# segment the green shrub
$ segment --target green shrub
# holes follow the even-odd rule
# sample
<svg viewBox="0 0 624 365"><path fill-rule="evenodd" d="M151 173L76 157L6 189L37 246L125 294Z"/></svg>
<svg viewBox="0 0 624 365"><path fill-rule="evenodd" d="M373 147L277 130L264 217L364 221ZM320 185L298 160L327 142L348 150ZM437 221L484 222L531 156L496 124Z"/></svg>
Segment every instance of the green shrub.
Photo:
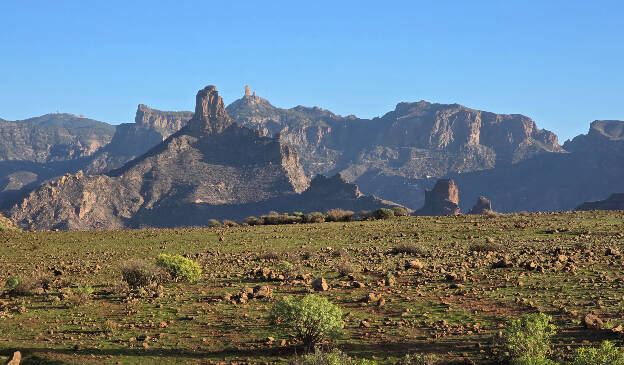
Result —
<svg viewBox="0 0 624 365"><path fill-rule="evenodd" d="M259 225L263 225L264 223L263 219L252 216L250 216L244 220L244 224L245 223L251 226Z"/></svg>
<svg viewBox="0 0 624 365"><path fill-rule="evenodd" d="M624 351L613 343L609 341L603 341L599 348L591 347L582 347L576 350L573 360L570 365L624 365Z"/></svg>
<svg viewBox="0 0 624 365"><path fill-rule="evenodd" d="M293 364L298 365L373 365L377 363L373 360L361 359L354 359L348 356L336 348L329 352L324 352L317 348L316 348L314 353L307 354L294 361Z"/></svg>
<svg viewBox="0 0 624 365"><path fill-rule="evenodd" d="M436 356L432 354L406 354L403 358L398 361L398 365L434 365L438 363L438 360Z"/></svg>
<svg viewBox="0 0 624 365"><path fill-rule="evenodd" d="M209 222L209 227L214 228L216 228L221 227L221 223L218 220L214 219L210 219Z"/></svg>
<svg viewBox="0 0 624 365"><path fill-rule="evenodd" d="M8 279L5 284L5 288L6 290L10 290L14 288L19 285L20 281L21 281L19 277L12 277Z"/></svg>
<svg viewBox="0 0 624 365"><path fill-rule="evenodd" d="M525 356L520 358L510 360L509 364L512 365L558 365L558 363L552 360L548 359L544 357L529 357Z"/></svg>
<svg viewBox="0 0 624 365"><path fill-rule="evenodd" d="M294 269L294 265L291 263L287 261L282 261L278 266L278 268L282 271L289 272L293 270Z"/></svg>
<svg viewBox="0 0 624 365"><path fill-rule="evenodd" d="M303 218L303 222L306 223L320 223L325 222L325 217L322 213L318 212L307 213Z"/></svg>
<svg viewBox="0 0 624 365"><path fill-rule="evenodd" d="M202 271L197 263L180 255L176 255L160 254L157 259L156 264L168 271L175 280L194 282L200 279Z"/></svg>
<svg viewBox="0 0 624 365"><path fill-rule="evenodd" d="M393 210L386 208L378 208L374 213L374 217L377 219L389 219L394 217L394 213Z"/></svg>
<svg viewBox="0 0 624 365"><path fill-rule="evenodd" d="M411 242L409 243L401 243L394 247L391 252L394 254L398 254L402 253L412 255L428 255L429 251L423 244Z"/></svg>
<svg viewBox="0 0 624 365"><path fill-rule="evenodd" d="M346 222L353 221L354 217L354 213L353 211L345 210L339 208L335 208L328 211L327 211L325 220L329 222Z"/></svg>
<svg viewBox="0 0 624 365"><path fill-rule="evenodd" d="M122 264L121 271L123 280L127 283L130 288L134 289L157 285L158 284L167 281L168 277L168 273L162 268L147 260L131 260Z"/></svg>
<svg viewBox="0 0 624 365"><path fill-rule="evenodd" d="M342 318L342 310L337 306L330 302L327 298L311 294L301 298L291 297L281 298L273 307L271 311L271 318L273 323L280 326L289 331L299 340L309 347L322 341L329 340L337 338L341 335L344 324Z"/></svg>
<svg viewBox="0 0 624 365"><path fill-rule="evenodd" d="M556 327L552 323L552 317L543 313L522 315L520 318L509 320L503 334L502 344L502 354L506 359L535 358L544 358L551 351L551 339L556 332Z"/></svg>
<svg viewBox="0 0 624 365"><path fill-rule="evenodd" d="M403 207L396 207L392 209L394 216L398 217L409 216L409 212Z"/></svg>
<svg viewBox="0 0 624 365"><path fill-rule="evenodd" d="M239 223L233 220L225 219L224 218L222 225L225 227L234 227L239 226Z"/></svg>
<svg viewBox="0 0 624 365"><path fill-rule="evenodd" d="M12 296L29 296L41 293L44 289L49 289L52 280L47 276L39 272L23 277L11 277L5 284L8 294Z"/></svg>

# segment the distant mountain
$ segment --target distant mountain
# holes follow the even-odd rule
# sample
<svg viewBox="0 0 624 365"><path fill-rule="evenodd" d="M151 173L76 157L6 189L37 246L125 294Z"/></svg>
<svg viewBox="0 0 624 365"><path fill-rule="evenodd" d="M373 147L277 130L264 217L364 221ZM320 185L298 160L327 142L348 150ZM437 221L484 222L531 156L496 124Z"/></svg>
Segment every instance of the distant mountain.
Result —
<svg viewBox="0 0 624 365"><path fill-rule="evenodd" d="M452 178L459 187L460 208L465 212L482 195L490 198L494 210L503 212L568 210L585 201L594 201L624 189L621 184L624 155L624 124L620 121L594 121L587 135L580 135L560 146L554 133L541 129L528 117L517 114L498 114L472 109L456 104L438 104L426 102L399 103L394 110L378 118L362 119L352 116L341 116L320 108L299 106L289 109L275 107L269 101L258 96L247 87L244 96L230 104L226 110L233 120L268 137L274 137L297 150L300 163L307 180L319 174L330 176L340 174L345 183L356 183L363 193L399 203L413 209L422 208L426 189L431 189L438 178ZM14 155L23 156L23 160L0 160L0 209L6 209L44 181L81 170L87 175L98 174L120 168L133 159L137 159L187 125L194 115L191 111L173 112L162 111L139 105L134 123L120 124L111 137L109 125L63 114L40 117L23 124L35 126L29 143L16 142L10 138L14 122L0 121L0 143ZM88 130L77 127L93 125L91 134L103 133L99 138L88 138ZM108 132L99 132L96 127Z"/></svg>
<svg viewBox="0 0 624 365"><path fill-rule="evenodd" d="M19 121L10 121L0 120L0 208L5 208L27 191L35 187L42 182L50 178L56 177L68 172L77 171L81 161L90 157L111 141L115 131L115 127L105 123L71 114L64 114L56 113Z"/></svg>
<svg viewBox="0 0 624 365"><path fill-rule="evenodd" d="M222 101L213 85L197 92L195 116L183 128L141 156L129 162L119 169L107 173L87 176L82 173L65 176L46 184L32 192L11 210L11 216L20 226L27 227L32 225L39 229L109 229L146 226L163 227L194 225L206 225L211 218L225 218L238 219L267 212L272 209L300 210L306 207L330 209L347 200L347 206L359 206L363 209L374 209L388 204L377 199L365 197L341 180L315 180L315 184L306 192L309 182L301 167L296 150L277 139L261 136L260 132L235 124L227 114Z"/></svg>
<svg viewBox="0 0 624 365"><path fill-rule="evenodd" d="M115 127L105 123L69 114L62 114L47 114L39 117L18 121L10 121L0 120L0 161L28 161L41 163L70 160L90 155L110 142L115 131Z"/></svg>

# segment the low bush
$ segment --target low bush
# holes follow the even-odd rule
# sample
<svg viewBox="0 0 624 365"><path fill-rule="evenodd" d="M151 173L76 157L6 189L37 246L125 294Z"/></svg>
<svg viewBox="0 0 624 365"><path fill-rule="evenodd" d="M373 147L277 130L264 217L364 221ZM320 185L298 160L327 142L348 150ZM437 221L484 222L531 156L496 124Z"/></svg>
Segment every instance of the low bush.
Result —
<svg viewBox="0 0 624 365"><path fill-rule="evenodd" d="M510 320L507 325L503 333L503 337L501 343L502 356L507 359L516 359L520 360L525 359L528 361L531 359L545 359L546 355L551 351L551 340L556 332L556 328L552 321L552 317L542 313L522 315L520 318Z"/></svg>
<svg viewBox="0 0 624 365"><path fill-rule="evenodd" d="M317 344L323 341L335 339L341 335L344 324L342 318L342 310L337 306L324 297L311 294L304 297L283 297L275 304L271 310L271 319L273 323L291 332L291 334L309 348L312 345Z"/></svg>
<svg viewBox="0 0 624 365"><path fill-rule="evenodd" d="M39 294L44 290L49 288L52 280L44 274L39 273L35 273L31 275L22 277L13 277L7 280L5 287L9 296L29 296Z"/></svg>
<svg viewBox="0 0 624 365"><path fill-rule="evenodd" d="M488 242L480 243L476 242L471 244L469 250L473 252L501 252L505 250L504 246L502 244L494 242Z"/></svg>
<svg viewBox="0 0 624 365"><path fill-rule="evenodd" d="M79 286L71 291L65 298L64 301L65 305L70 308L77 307L84 305L88 303L94 290L89 284L84 286Z"/></svg>
<svg viewBox="0 0 624 365"><path fill-rule="evenodd" d="M166 269L175 281L182 281L195 282L199 280L202 272L201 269L197 263L180 255L176 255L160 254L157 259L156 264Z"/></svg>
<svg viewBox="0 0 624 365"><path fill-rule="evenodd" d="M320 223L325 222L325 215L319 212L313 212L304 215L303 220L304 223Z"/></svg>
<svg viewBox="0 0 624 365"><path fill-rule="evenodd" d="M210 219L209 222L209 227L213 228L217 228L222 226L220 222L218 220L214 219Z"/></svg>
<svg viewBox="0 0 624 365"><path fill-rule="evenodd" d="M544 357L530 357L527 356L519 358L510 360L509 363L511 365L558 365L558 363L552 360L548 359Z"/></svg>
<svg viewBox="0 0 624 365"><path fill-rule="evenodd" d="M432 354L407 354L397 362L398 365L434 365L438 363L438 360L436 356Z"/></svg>
<svg viewBox="0 0 624 365"><path fill-rule="evenodd" d="M222 223L223 226L226 227L234 227L239 226L239 223L233 220L224 219Z"/></svg>
<svg viewBox="0 0 624 365"><path fill-rule="evenodd" d="M393 210L386 208L378 208L374 213L374 217L377 219L390 219L394 217L394 213Z"/></svg>
<svg viewBox="0 0 624 365"><path fill-rule="evenodd" d="M357 271L357 267L350 262L351 261L344 261L340 262L336 267L336 271L342 276L346 276L353 273Z"/></svg>
<svg viewBox="0 0 624 365"><path fill-rule="evenodd" d="M345 210L339 208L335 208L330 210L326 212L326 215L325 220L329 222L346 222L353 221L354 217L354 213L353 211Z"/></svg>
<svg viewBox="0 0 624 365"><path fill-rule="evenodd" d="M582 347L576 350L571 365L624 365L624 350L616 346L613 342L607 341L603 341L599 348L591 347Z"/></svg>
<svg viewBox="0 0 624 365"><path fill-rule="evenodd" d="M317 348L315 348L315 352L303 356L294 361L292 364L297 365L373 365L377 363L373 360L361 359L353 359L339 350L334 348L329 352L324 352Z"/></svg>
<svg viewBox="0 0 624 365"><path fill-rule="evenodd" d="M269 250L259 256L258 259L265 260L274 261L281 260L282 256L279 252L273 250Z"/></svg>
<svg viewBox="0 0 624 365"><path fill-rule="evenodd" d="M419 243L402 243L395 246L392 250L392 254L398 254L402 253L412 255L425 255L429 253L428 249Z"/></svg>
<svg viewBox="0 0 624 365"><path fill-rule="evenodd" d="M146 260L131 260L122 264L121 269L122 277L123 281L127 283L130 288L135 289L156 285L167 281L169 278L167 271L155 264Z"/></svg>
<svg viewBox="0 0 624 365"><path fill-rule="evenodd" d="M409 216L409 212L403 207L396 207L392 209L394 216L399 217Z"/></svg>
<svg viewBox="0 0 624 365"><path fill-rule="evenodd" d="M259 225L263 225L264 223L263 219L252 216L250 216L244 220L244 224L245 223L251 226Z"/></svg>

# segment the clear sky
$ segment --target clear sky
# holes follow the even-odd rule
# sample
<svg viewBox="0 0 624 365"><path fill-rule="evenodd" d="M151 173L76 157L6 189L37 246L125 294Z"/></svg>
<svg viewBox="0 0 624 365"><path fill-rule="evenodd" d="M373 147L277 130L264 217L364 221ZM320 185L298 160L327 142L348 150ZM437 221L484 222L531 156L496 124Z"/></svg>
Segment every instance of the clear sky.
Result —
<svg viewBox="0 0 624 365"><path fill-rule="evenodd" d="M0 117L9 120L22 119L60 110L112 123L132 122L139 102L163 110L193 110L196 90L214 83L228 104L242 95L245 84L277 106L316 105L343 115L352 114L368 118L385 114L401 101L427 101L459 104L499 113L522 113L534 119L540 127L557 132L561 141L588 130L589 123L596 119L624 119L624 1L527 0L467 1L194 1L19 1L0 1Z"/></svg>

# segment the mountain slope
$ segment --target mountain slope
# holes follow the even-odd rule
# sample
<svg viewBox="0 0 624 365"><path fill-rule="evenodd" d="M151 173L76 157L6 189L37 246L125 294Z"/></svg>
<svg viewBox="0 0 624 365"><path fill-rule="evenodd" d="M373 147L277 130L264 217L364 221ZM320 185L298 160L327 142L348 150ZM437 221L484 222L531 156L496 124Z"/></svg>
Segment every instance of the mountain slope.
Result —
<svg viewBox="0 0 624 365"><path fill-rule="evenodd" d="M34 191L11 211L11 216L21 226L33 225L39 229L108 229L143 226L176 226L194 224L206 224L210 218L241 218L253 214L265 213L276 206L294 208L305 195L301 194L308 186L308 181L299 163L297 151L276 139L261 136L260 132L236 124L228 116L214 85L198 91L194 116L185 127L140 157L106 174L86 176L82 173L66 176L51 182ZM372 199L366 208L385 206L381 201ZM337 196L328 195L326 199L335 205Z"/></svg>

